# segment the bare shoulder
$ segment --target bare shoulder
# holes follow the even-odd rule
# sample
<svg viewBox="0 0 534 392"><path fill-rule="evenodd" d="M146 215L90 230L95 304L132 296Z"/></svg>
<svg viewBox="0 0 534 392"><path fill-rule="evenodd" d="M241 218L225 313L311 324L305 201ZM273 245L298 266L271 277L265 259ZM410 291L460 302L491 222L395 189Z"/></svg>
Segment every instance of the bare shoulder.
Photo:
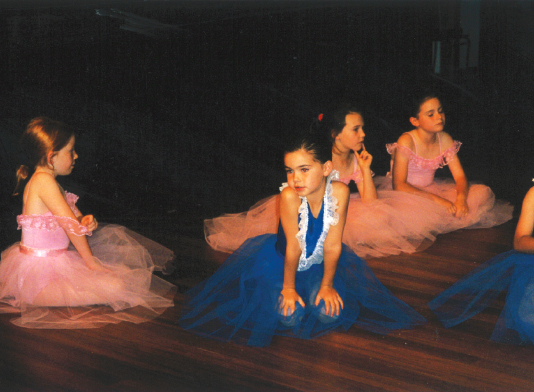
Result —
<svg viewBox="0 0 534 392"><path fill-rule="evenodd" d="M51 174L43 172L38 172L33 174L31 181L31 186L30 190L39 192L39 193L43 190L60 190L59 185L55 179Z"/></svg>
<svg viewBox="0 0 534 392"><path fill-rule="evenodd" d="M441 131L439 134L440 139L441 143L443 149L446 149L452 146L453 142L453 140L452 138L447 132Z"/></svg>
<svg viewBox="0 0 534 392"><path fill-rule="evenodd" d="M531 187L530 189L525 196L523 202L523 208L534 209L534 187Z"/></svg>
<svg viewBox="0 0 534 392"><path fill-rule="evenodd" d="M336 197L339 196L346 196L350 195L350 193L349 186L343 182L339 181L332 181L332 191Z"/></svg>
<svg viewBox="0 0 534 392"><path fill-rule="evenodd" d="M298 195L292 188L288 187L286 187L281 191L280 196L280 203L283 203L289 205L299 204L300 206L301 201L299 196Z"/></svg>
<svg viewBox="0 0 534 392"><path fill-rule="evenodd" d="M37 172L33 174L32 178L32 182L45 183L56 183L54 176L48 173L44 172Z"/></svg>
<svg viewBox="0 0 534 392"><path fill-rule="evenodd" d="M413 150L415 146L413 138L409 133L410 132L404 132L399 138L397 142L398 144L408 148L411 150Z"/></svg>
<svg viewBox="0 0 534 392"><path fill-rule="evenodd" d="M342 182L338 181L333 181L332 184L332 190L333 194L338 200L347 199L350 197L350 191L348 185Z"/></svg>

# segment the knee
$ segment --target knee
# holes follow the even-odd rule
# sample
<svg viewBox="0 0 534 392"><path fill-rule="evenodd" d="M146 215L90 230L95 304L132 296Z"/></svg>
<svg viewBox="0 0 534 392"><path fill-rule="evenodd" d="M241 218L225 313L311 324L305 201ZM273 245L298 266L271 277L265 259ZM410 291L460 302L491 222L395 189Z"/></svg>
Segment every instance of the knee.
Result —
<svg viewBox="0 0 534 392"><path fill-rule="evenodd" d="M295 305L295 311L291 314L287 315L283 313L281 308L278 309L279 319L280 322L287 327L293 327L303 319L304 313L304 308L297 302Z"/></svg>
<svg viewBox="0 0 534 392"><path fill-rule="evenodd" d="M335 315L331 316L327 314L325 304L323 300L321 300L319 304L316 308L315 310L317 314L317 318L321 323L326 324L333 323L337 321L341 316L342 312L342 309L339 310L339 314L338 315L334 314Z"/></svg>

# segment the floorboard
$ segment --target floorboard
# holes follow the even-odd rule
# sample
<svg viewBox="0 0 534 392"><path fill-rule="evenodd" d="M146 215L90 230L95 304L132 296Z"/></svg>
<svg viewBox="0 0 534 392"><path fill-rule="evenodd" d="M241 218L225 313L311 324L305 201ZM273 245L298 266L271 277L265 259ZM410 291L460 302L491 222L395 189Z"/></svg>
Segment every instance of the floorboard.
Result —
<svg viewBox="0 0 534 392"><path fill-rule="evenodd" d="M257 348L219 342L199 337L181 329L177 324L183 298L183 292L214 272L227 255L210 250L200 237L179 235L171 240L178 256L179 268L169 279L180 287L175 299L175 306L153 321L137 325L124 323L88 330L28 330L14 326L9 320L15 316L8 314L0 315L0 390L13 391L261 391L534 391L534 352L532 346L514 346L494 343L488 340L503 304L502 295L488 309L467 322L450 329L444 329L426 306L427 302L457 279L494 255L510 249L516 219L492 229L464 230L439 236L435 243L423 251L412 255L405 254L367 260L379 279L399 297L427 317L429 323L413 330L398 331L387 336L377 335L354 327L343 333L334 333L309 341L276 336L269 347Z"/></svg>

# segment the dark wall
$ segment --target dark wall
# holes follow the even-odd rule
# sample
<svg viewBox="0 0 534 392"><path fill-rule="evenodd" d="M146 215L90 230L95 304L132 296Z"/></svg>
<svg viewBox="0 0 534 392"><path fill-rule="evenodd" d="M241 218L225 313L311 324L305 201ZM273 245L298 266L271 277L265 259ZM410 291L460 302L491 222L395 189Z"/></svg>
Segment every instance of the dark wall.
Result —
<svg viewBox="0 0 534 392"><path fill-rule="evenodd" d="M82 195L89 208L114 221L129 216L175 213L177 220L190 219L191 230L201 230L201 218L244 210L259 199L276 192L283 179L279 137L294 128L306 126L327 105L343 96L359 100L366 111L367 149L374 155L373 170L384 175L390 162L383 144L395 141L402 132L410 129L405 108L405 97L416 84L432 85L442 91L448 117L448 132L464 143L460 155L468 176L491 185L499 197L518 203L529 185L532 105L530 52L516 43L530 40L514 16L532 13L531 4L512 2L482 2L480 55L479 68L464 70L453 69L446 75L432 75L432 41L442 39L458 26L459 2L414 1L344 2L130 2L54 2L47 6L3 4L1 22L0 126L2 130L2 201L12 209L3 218L9 224L20 211L20 200L14 201L8 196L13 174L20 161L16 141L30 117L45 115L68 122L78 130L77 148L80 156L75 172L63 182Z"/></svg>

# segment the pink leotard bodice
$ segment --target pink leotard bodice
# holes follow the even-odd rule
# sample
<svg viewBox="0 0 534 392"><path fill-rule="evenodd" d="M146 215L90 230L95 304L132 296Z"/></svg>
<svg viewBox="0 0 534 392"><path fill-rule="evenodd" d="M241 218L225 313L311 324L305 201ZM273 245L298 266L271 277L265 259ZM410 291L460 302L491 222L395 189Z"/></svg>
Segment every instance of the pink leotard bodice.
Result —
<svg viewBox="0 0 534 392"><path fill-rule="evenodd" d="M22 230L21 243L22 246L33 250L63 250L68 248L70 241L66 233L69 232L79 236L84 235L91 235L91 233L86 227L81 225L77 220L67 217L54 216L50 211L40 215L26 215L24 214L17 216L18 228ZM77 211L75 204L78 199L76 195L66 192L66 196L67 202L76 215Z"/></svg>
<svg viewBox="0 0 534 392"><path fill-rule="evenodd" d="M354 166L353 171L351 175L346 177L341 178L340 177L338 181L340 181L348 185L352 179L352 181L353 181L357 184L363 180L363 175L357 161L356 157L354 157ZM374 176L374 174L372 171L372 175Z"/></svg>
<svg viewBox="0 0 534 392"><path fill-rule="evenodd" d="M436 170L445 166L455 157L459 150L462 143L458 141L453 141L453 145L449 148L442 152L441 149L441 140L438 132L438 138L440 149L440 154L434 158L428 159L422 157L417 154L417 146L414 138L415 152L404 146L394 143L385 145L389 154L393 154L398 148L398 151L409 159L407 181L411 185L424 187L432 184ZM412 138L414 137L408 133Z"/></svg>

